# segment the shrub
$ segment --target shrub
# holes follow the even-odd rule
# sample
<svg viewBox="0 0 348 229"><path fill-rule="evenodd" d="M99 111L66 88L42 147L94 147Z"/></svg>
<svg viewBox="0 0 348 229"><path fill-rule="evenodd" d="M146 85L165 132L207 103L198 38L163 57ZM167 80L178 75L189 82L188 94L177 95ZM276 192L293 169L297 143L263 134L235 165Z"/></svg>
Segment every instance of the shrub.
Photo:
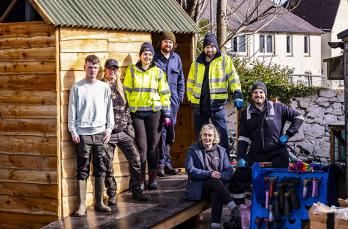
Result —
<svg viewBox="0 0 348 229"><path fill-rule="evenodd" d="M302 97L311 95L315 94L324 89L323 87L308 86L301 84L295 85L289 82L290 75L294 70L287 67L283 67L275 64L270 66L266 66L262 63L258 62L248 63L246 59L241 59L235 58L234 63L240 78L242 87L242 91L246 101L250 101L250 89L253 84L256 80L262 81L266 84L268 92L268 98L277 98L285 104L289 104L291 98L298 97Z"/></svg>

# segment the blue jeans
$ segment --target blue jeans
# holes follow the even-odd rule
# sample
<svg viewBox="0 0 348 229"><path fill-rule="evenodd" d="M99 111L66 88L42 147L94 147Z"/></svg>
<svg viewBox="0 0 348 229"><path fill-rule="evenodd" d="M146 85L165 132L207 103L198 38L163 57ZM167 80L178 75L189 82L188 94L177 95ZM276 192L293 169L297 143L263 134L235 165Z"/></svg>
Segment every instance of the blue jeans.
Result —
<svg viewBox="0 0 348 229"><path fill-rule="evenodd" d="M229 156L228 134L227 127L226 113L225 108L224 108L217 111L206 112L202 112L194 110L193 112L194 130L195 128L196 139L199 140L199 134L201 129L203 125L211 123L209 121L215 126L220 136L220 141L219 145L225 148L228 155Z"/></svg>

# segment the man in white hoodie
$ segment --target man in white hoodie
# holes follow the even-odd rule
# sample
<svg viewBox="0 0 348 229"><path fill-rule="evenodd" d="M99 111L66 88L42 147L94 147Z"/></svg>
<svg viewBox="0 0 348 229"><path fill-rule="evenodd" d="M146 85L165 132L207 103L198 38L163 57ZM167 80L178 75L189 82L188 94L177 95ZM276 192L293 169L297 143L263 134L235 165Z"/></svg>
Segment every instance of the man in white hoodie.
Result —
<svg viewBox="0 0 348 229"><path fill-rule="evenodd" d="M95 211L107 212L112 211L110 207L104 205L103 200L104 182L107 166L105 161L107 147L114 124L113 111L110 88L108 84L97 80L97 76L100 66L100 59L94 55L90 55L86 57L84 67L86 75L84 79L77 82L73 85L70 91L68 113L68 127L72 137L72 141L76 144L77 170L77 181L79 204L79 209L75 212L75 216L82 216L86 214L86 186L90 171L90 161L93 157L94 174L95 178Z"/></svg>

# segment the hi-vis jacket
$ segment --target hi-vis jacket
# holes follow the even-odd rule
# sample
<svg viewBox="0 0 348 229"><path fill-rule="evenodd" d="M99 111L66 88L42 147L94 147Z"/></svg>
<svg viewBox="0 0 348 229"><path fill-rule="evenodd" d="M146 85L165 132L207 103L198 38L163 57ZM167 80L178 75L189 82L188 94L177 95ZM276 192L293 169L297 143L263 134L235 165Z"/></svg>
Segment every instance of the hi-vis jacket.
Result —
<svg viewBox="0 0 348 229"><path fill-rule="evenodd" d="M209 71L210 106L212 110L219 110L226 104L229 93L233 93L237 91L241 91L241 86L238 74L233 64L231 57L223 54L222 55L214 59L210 62ZM189 101L195 106L200 104L200 98L202 93L207 93L201 91L204 77L205 67L204 62L205 54L201 55L191 64L190 71L188 76L187 85L187 96Z"/></svg>
<svg viewBox="0 0 348 229"><path fill-rule="evenodd" d="M138 111L152 111L156 112L161 110L163 115L170 118L170 97L171 95L167 81L165 73L159 68L155 65L151 67L145 71L133 64L127 68L124 80L125 93L128 101L130 111L134 113Z"/></svg>

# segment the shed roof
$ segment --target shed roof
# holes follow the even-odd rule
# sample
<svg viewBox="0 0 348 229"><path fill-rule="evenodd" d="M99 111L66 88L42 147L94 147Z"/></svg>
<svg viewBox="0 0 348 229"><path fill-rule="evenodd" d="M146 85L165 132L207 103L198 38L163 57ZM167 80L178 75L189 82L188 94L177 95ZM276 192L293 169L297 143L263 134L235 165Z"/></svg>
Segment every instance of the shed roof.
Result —
<svg viewBox="0 0 348 229"><path fill-rule="evenodd" d="M199 31L199 29L192 19L187 14L175 0L29 0L39 13L48 23L52 23L54 26L71 27L97 28L104 29L113 29L131 31L155 32L170 31L177 33L194 33Z"/></svg>

